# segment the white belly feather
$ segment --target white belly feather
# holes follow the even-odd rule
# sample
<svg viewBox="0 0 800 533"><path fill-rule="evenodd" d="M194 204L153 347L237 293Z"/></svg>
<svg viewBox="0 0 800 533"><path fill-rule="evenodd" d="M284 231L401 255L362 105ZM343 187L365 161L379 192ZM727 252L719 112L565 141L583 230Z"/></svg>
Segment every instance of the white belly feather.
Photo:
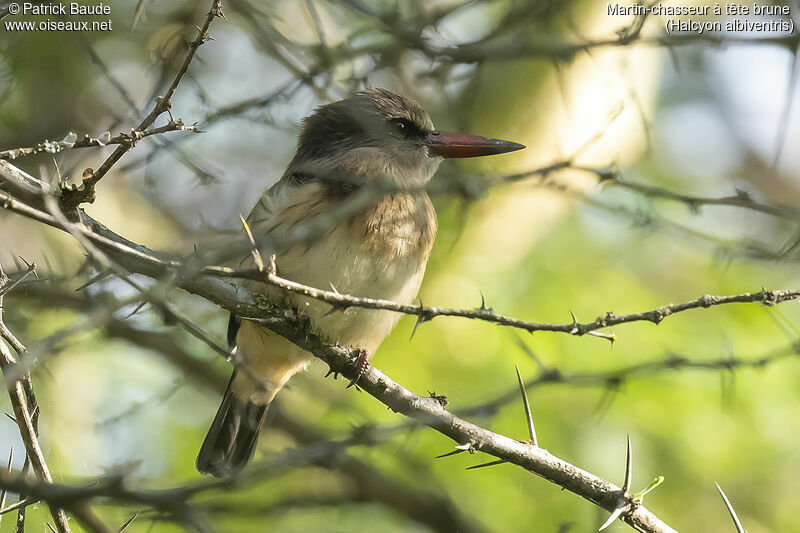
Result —
<svg viewBox="0 0 800 533"><path fill-rule="evenodd" d="M402 303L411 303L418 293L424 273L427 257L404 253L392 258L382 257L364 249L345 224L343 224L307 249L293 249L284 256L277 257L278 272L288 279L322 289L335 289L341 293L355 296L393 300ZM308 297L292 296L291 300L298 309L310 318L314 329L341 345L364 349L373 354L381 342L391 331L401 316L395 312L351 307L344 311L328 314L331 309L331 305ZM411 223L395 228L392 245L399 249L411 248L419 236L415 234Z"/></svg>

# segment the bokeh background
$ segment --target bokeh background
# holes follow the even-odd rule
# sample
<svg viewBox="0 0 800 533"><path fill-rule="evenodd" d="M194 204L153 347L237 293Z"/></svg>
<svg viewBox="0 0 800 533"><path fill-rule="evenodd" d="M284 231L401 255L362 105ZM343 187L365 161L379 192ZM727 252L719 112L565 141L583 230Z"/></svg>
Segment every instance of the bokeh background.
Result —
<svg viewBox="0 0 800 533"><path fill-rule="evenodd" d="M263 189L275 182L292 156L300 120L321 103L337 100L365 86L390 88L416 98L429 110L437 126L526 143L527 151L482 160L445 162L431 186L441 225L420 298L427 304L472 308L484 301L501 313L541 322L589 321L601 314L643 311L708 295L800 287L797 211L800 204L800 111L797 100L797 36L778 33L664 34L663 17L609 16L606 2L481 0L384 2L361 0L227 0L227 21L218 20L173 99L173 116L198 125L205 133L178 132L143 140L103 179L87 212L116 231L149 247L186 253L213 234L235 229ZM686 312L659 324L641 323L613 327L617 341L548 333L530 335L475 321L443 317L422 325L409 341L415 319L405 316L372 363L417 393L446 393L450 408L500 433L524 439L527 432L521 404L514 394L516 363L528 383L540 444L554 454L618 484L623 482L626 434L634 444L634 490L662 474L666 481L645 499L649 508L679 531L734 531L713 482L722 484L749 533L798 531L800 403L799 307L787 302L775 308L745 303ZM475 531L593 531L607 518L602 510L515 466L465 470L491 458L466 454L434 460L452 449L451 441L427 428L399 428L406 422L369 397L323 376L327 368L317 363L279 396L271 425L262 435L256 461L268 461L285 448L352 435L355 428L374 424L379 436L323 464L282 470L251 487L207 496L206 511L221 531L453 531L452 515ZM165 488L198 479L193 462L231 368L216 353L146 307L131 317L125 308L102 324L57 343L33 373L41 409L41 441L56 481L124 470L137 487ZM0 151L86 133L97 137L128 130L140 121L171 79L210 2L202 1L111 1L112 32L13 32L0 27ZM125 284L109 279L75 293L89 276L80 247L68 236L7 213L0 213L0 261L11 272L18 256L37 263L46 282L32 283L6 297L5 321L28 345L85 319L93 298L127 295ZM36 176L76 181L86 167L97 168L112 148L92 148L18 158L12 162ZM228 315L209 303L176 291L169 296L179 310L222 341ZM735 196L780 208L783 217L696 200ZM0 457L23 449L14 422L0 419ZM572 167L499 185L494 179L547 166L569 160ZM126 531L179 531L143 512ZM97 510L110 523L124 524L136 508L108 505ZM28 513L29 531L41 531L50 514L41 505ZM688 366L664 363L677 356L701 364ZM556 383L541 378L555 368L564 376ZM4 519L0 529L11 532L13 520ZM666 190L686 197L657 198Z"/></svg>

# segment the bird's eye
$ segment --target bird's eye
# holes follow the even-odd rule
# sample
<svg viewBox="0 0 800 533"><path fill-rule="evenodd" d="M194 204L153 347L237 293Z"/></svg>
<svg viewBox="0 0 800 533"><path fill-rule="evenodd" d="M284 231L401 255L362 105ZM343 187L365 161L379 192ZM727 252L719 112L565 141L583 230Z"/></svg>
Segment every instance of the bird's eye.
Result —
<svg viewBox="0 0 800 533"><path fill-rule="evenodd" d="M404 118L395 118L390 121L396 131L405 137L410 136L414 131L414 125L408 120Z"/></svg>

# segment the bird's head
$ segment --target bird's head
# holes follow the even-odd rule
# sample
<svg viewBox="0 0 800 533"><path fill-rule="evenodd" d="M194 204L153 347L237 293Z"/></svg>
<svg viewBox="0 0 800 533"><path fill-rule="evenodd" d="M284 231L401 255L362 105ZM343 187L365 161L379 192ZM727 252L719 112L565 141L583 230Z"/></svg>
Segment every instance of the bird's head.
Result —
<svg viewBox="0 0 800 533"><path fill-rule="evenodd" d="M287 171L320 179L336 175L336 179L361 184L374 177L389 176L398 186L406 188L423 186L432 176L443 158L465 158L505 153L525 148L521 144L477 136L435 130L429 114L414 100L384 89L369 89L343 100L322 106L304 120L296 154Z"/></svg>

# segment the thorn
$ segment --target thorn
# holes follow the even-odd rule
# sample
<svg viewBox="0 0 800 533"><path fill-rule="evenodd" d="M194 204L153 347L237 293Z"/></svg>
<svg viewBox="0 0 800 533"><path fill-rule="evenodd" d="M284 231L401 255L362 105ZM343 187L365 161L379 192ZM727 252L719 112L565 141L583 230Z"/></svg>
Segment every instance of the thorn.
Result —
<svg viewBox="0 0 800 533"><path fill-rule="evenodd" d="M456 450L448 452L447 453L436 456L435 459L443 458L462 453L467 450L460 449L456 449Z"/></svg>
<svg viewBox="0 0 800 533"><path fill-rule="evenodd" d="M609 517L603 524L598 531L602 531L612 524L624 511L628 507L627 503L622 505L614 509L614 510Z"/></svg>
<svg viewBox="0 0 800 533"><path fill-rule="evenodd" d="M17 418L12 415L6 412L7 413L4 413L10 420L16 424L17 422Z"/></svg>
<svg viewBox="0 0 800 533"><path fill-rule="evenodd" d="M53 158L53 161L56 173L59 183L63 183L70 178L65 178L63 177L60 171L60 169L57 162L55 158Z"/></svg>
<svg viewBox="0 0 800 533"><path fill-rule="evenodd" d="M409 340L412 340L420 324L432 320L433 317L425 311L423 302L421 298L419 300L419 311L417 315L417 319L414 326Z"/></svg>
<svg viewBox="0 0 800 533"><path fill-rule="evenodd" d="M410 336L409 340L412 340L420 324L424 321L422 316L420 315L419 315L416 320Z"/></svg>
<svg viewBox="0 0 800 533"><path fill-rule="evenodd" d="M632 477L632 448L630 436L628 433L627 438L627 445L626 464L626 468L625 477L622 489L623 495L626 498L628 498L631 485Z"/></svg>
<svg viewBox="0 0 800 533"><path fill-rule="evenodd" d="M28 497L19 500L5 507L0 508L0 517L12 511L24 508L37 502L38 500L32 497Z"/></svg>
<svg viewBox="0 0 800 533"><path fill-rule="evenodd" d="M455 448L462 451L467 451L471 454L474 454L476 451L472 442L469 442L464 444L456 445Z"/></svg>
<svg viewBox="0 0 800 533"><path fill-rule="evenodd" d="M735 526L737 533L747 533L740 521L731 503L722 489L719 484L715 482L715 485L719 492L730 514Z"/></svg>
<svg viewBox="0 0 800 533"><path fill-rule="evenodd" d="M343 312L347 310L348 308L349 307L345 306L335 303L329 305L332 307L324 314L323 313L322 318L335 314L339 312Z"/></svg>
<svg viewBox="0 0 800 533"><path fill-rule="evenodd" d="M48 522L46 522L46 524L49 529L52 533L58 533L56 529L55 529L53 525L52 525Z"/></svg>
<svg viewBox="0 0 800 533"><path fill-rule="evenodd" d="M39 279L38 273L36 271L36 263L28 263L25 259L20 256L19 259L26 265L26 269L12 280L10 279L0 270L0 279L4 279L2 285L0 285L0 297L9 292L23 282L30 274L34 274L37 279ZM15 263L17 263L16 258L15 259Z"/></svg>
<svg viewBox="0 0 800 533"><path fill-rule="evenodd" d="M590 331L585 334L589 335L594 336L608 340L613 345L616 340L616 336L613 332L607 334L602 332L596 331Z"/></svg>
<svg viewBox="0 0 800 533"><path fill-rule="evenodd" d="M107 277L110 276L110 272L100 272L91 278L86 282L74 290L78 292Z"/></svg>
<svg viewBox="0 0 800 533"><path fill-rule="evenodd" d="M485 299L484 295L481 290L480 292L481 298L481 304L480 309L486 309L485 303Z"/></svg>
<svg viewBox="0 0 800 533"><path fill-rule="evenodd" d="M137 511L119 528L118 533L122 533L138 516L140 512L141 511Z"/></svg>
<svg viewBox="0 0 800 533"><path fill-rule="evenodd" d="M502 464L507 462L506 460L500 459L481 464L472 466L466 468L466 470L472 470Z"/></svg>
<svg viewBox="0 0 800 533"><path fill-rule="evenodd" d="M36 267L36 263L30 263L21 256L19 256L19 258L26 266L27 270L32 271L36 276L38 279L38 273L37 275L35 271Z"/></svg>
<svg viewBox="0 0 800 533"><path fill-rule="evenodd" d="M542 372L548 370L547 366L540 359L533 350L531 350L519 335L514 335L514 339L522 351L526 353L537 365Z"/></svg>
<svg viewBox="0 0 800 533"><path fill-rule="evenodd" d="M140 301L136 306L129 314L125 316L125 320L133 316L141 310L148 302L146 301Z"/></svg>
<svg viewBox="0 0 800 533"><path fill-rule="evenodd" d="M571 311L570 310L570 314L572 318L572 324L573 328L569 331L570 334L577 335L580 333L580 329L578 327L578 323L576 318L573 312Z"/></svg>
<svg viewBox="0 0 800 533"><path fill-rule="evenodd" d="M625 477L617 507L614 509L608 518L599 529L600 532L605 529L615 521L620 515L634 504L629 493L632 477L632 448L630 436L628 434L627 439L626 470Z"/></svg>
<svg viewBox="0 0 800 533"><path fill-rule="evenodd" d="M238 214L251 247L251 253L257 268L260 272L264 272L264 263L256 244L249 226L244 217L240 214Z"/></svg>
<svg viewBox="0 0 800 533"><path fill-rule="evenodd" d="M531 443L538 448L538 442L535 430L532 414L525 386L518 367L515 363L515 368L519 386L522 397Z"/></svg>

